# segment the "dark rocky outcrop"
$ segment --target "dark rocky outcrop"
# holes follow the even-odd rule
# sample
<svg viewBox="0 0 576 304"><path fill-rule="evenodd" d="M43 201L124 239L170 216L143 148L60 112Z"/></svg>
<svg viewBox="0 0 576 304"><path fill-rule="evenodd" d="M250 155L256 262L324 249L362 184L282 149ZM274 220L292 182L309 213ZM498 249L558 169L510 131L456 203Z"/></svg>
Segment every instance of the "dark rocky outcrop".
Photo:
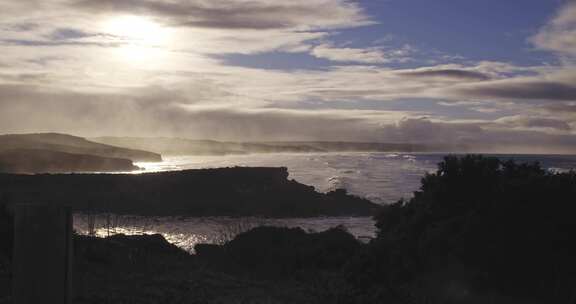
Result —
<svg viewBox="0 0 576 304"><path fill-rule="evenodd" d="M157 173L137 174L58 174L24 175L0 174L0 193L9 194L13 202L42 202L70 206L74 211L95 212L109 212L123 214L154 215L223 216L311 217L316 216L372 215L378 206L365 199L349 195L342 191L325 194L317 192L313 188L288 179L288 172L286 168L250 168L239 167L233 168L191 170Z"/></svg>
<svg viewBox="0 0 576 304"><path fill-rule="evenodd" d="M25 173L29 174L36 173L57 173L80 172L103 172L132 171L140 168L134 166L131 160L126 159L112 158L89 155L74 154L56 151L28 149L14 149L12 150L0 150L0 172L13 173Z"/></svg>

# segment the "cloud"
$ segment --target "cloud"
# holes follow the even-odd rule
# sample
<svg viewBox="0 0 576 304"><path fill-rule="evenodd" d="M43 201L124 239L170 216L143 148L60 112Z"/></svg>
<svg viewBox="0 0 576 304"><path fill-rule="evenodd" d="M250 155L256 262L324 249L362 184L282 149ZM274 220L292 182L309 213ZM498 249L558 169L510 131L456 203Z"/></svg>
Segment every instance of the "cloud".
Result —
<svg viewBox="0 0 576 304"><path fill-rule="evenodd" d="M557 104L553 104L545 105L543 108L551 112L571 113L573 112L576 113L576 104L564 103L555 103Z"/></svg>
<svg viewBox="0 0 576 304"><path fill-rule="evenodd" d="M17 39L0 39L0 45L29 46L46 46L50 47L57 46L87 46L110 47L118 47L123 44L112 42L99 42L77 41L63 41L60 38L59 41L33 40Z"/></svg>
<svg viewBox="0 0 576 304"><path fill-rule="evenodd" d="M28 84L42 82L50 81L50 77L48 73L4 73L0 72L0 82L11 83L21 83Z"/></svg>
<svg viewBox="0 0 576 304"><path fill-rule="evenodd" d="M378 123L395 121L400 114L386 112L362 111L340 111L336 110L314 111L276 109L250 109L232 108L228 105L183 103L185 97L155 88L144 88L142 94L91 94L48 90L38 87L22 85L2 85L0 89L0 129L4 132L32 132L36 130L63 132L90 135L121 134L143 136L175 136L195 138L210 138L228 140L271 140L312 139L341 140L355 138L366 140L374 139ZM149 92L156 92L154 96L149 96ZM21 123L24 116L27 123Z"/></svg>
<svg viewBox="0 0 576 304"><path fill-rule="evenodd" d="M518 115L505 117L497 120L496 119L496 123L505 125L511 128L524 129L548 129L556 131L571 131L572 128L568 122L560 119L544 117L534 117Z"/></svg>
<svg viewBox="0 0 576 304"><path fill-rule="evenodd" d="M519 66L504 62L477 62L449 59L459 63L438 65L416 60L419 51L407 45L396 49L385 46L392 41L380 41L384 46L367 47L333 42L349 39L349 31L337 31L374 23L358 1L334 0L295 0L284 3L270 0L229 0L215 1L193 0L86 0L0 1L0 67L0 132L73 131L80 135L151 135L244 140L274 139L346 140L441 143L456 145L521 145L565 147L574 141L575 128L576 74L571 66ZM122 30L106 27L108 23L128 14L140 15L162 28L166 42L150 45L122 37ZM269 60L285 60L286 69L233 66L222 58L230 54L250 54L249 59L259 63ZM569 13L561 13L541 32L549 36L566 27ZM389 63L404 63L400 69ZM295 61L305 57L306 65Z"/></svg>
<svg viewBox="0 0 576 304"><path fill-rule="evenodd" d="M566 122L561 120L548 118L530 118L532 119L528 119L525 123L525 126L528 127L533 128L531 127L540 128L549 128L557 130L565 131L569 131L572 129L570 125Z"/></svg>
<svg viewBox="0 0 576 304"><path fill-rule="evenodd" d="M533 44L540 49L547 50L569 55L576 55L576 1L569 1L566 5L562 7L554 18L535 35L530 39Z"/></svg>
<svg viewBox="0 0 576 304"><path fill-rule="evenodd" d="M419 143L438 144L453 144L451 145L467 144L479 135L483 133L482 129L479 125L471 123L452 123L434 122L427 118L404 118L391 128L396 131L397 141L406 141Z"/></svg>
<svg viewBox="0 0 576 304"><path fill-rule="evenodd" d="M364 49L358 48L346 48L334 47L328 44L322 44L313 48L310 53L317 58L327 59L332 61L343 62L372 63L384 63L389 61L382 50L377 48L368 48Z"/></svg>
<svg viewBox="0 0 576 304"><path fill-rule="evenodd" d="M25 22L26 23L11 24L4 27L4 30L18 32L25 32L34 30L39 28L39 25L35 23Z"/></svg>
<svg viewBox="0 0 576 304"><path fill-rule="evenodd" d="M0 38L4 45L17 46L93 46L117 48L130 45L131 41L122 37L106 26L107 23L123 16L139 15L161 25L172 37L162 47L166 49L197 54L223 54L227 53L254 54L277 51L288 52L306 52L315 40L325 38L335 30L371 25L375 23L363 10L358 2L345 0L297 0L284 3L266 0L224 0L220 1L186 0L163 1L159 0L57 0L31 1L13 1L0 3L0 13L3 17L0 27Z"/></svg>
<svg viewBox="0 0 576 304"><path fill-rule="evenodd" d="M480 72L474 71L455 69L436 69L438 70L430 69L425 70L420 70L398 73L403 76L413 77L434 78L446 78L458 80L471 81L479 81L488 80L492 78L490 76Z"/></svg>
<svg viewBox="0 0 576 304"><path fill-rule="evenodd" d="M511 100L547 100L570 101L576 100L576 85L555 81L551 81L530 78L526 79L508 79L482 83L473 85L458 87L453 90L455 93L467 96L471 96L481 98L501 98Z"/></svg>
<svg viewBox="0 0 576 304"><path fill-rule="evenodd" d="M59 28L50 33L49 38L49 39L54 40L62 40L77 39L89 37L94 36L94 34L90 34L77 29L69 28Z"/></svg>
<svg viewBox="0 0 576 304"><path fill-rule="evenodd" d="M344 0L303 0L284 2L258 0L254 1L233 1L229 0L217 1L202 1L198 0L182 1L126 0L121 1L111 0L77 0L75 6L80 9L106 13L120 13L152 15L171 24L169 25L234 30L295 29L303 30L318 29L329 29L365 25L372 23L364 13L357 3Z"/></svg>
<svg viewBox="0 0 576 304"><path fill-rule="evenodd" d="M576 140L576 136L567 134L567 126L560 121L535 117L526 119L522 117L493 121L448 122L413 116L410 112L365 110L292 110L273 108L246 108L232 107L228 104L194 103L186 96L187 92L172 91L168 89L154 87L138 89L139 93L129 92L122 94L83 93L47 89L42 87L26 85L2 85L0 90L0 129L4 132L31 132L44 131L65 132L88 136L111 135L138 136L170 136L248 141L261 140L319 140L397 142L433 144L447 147L477 149L502 149L508 147L527 147L541 144L551 151L567 151ZM545 132L549 129L563 131L564 135Z"/></svg>

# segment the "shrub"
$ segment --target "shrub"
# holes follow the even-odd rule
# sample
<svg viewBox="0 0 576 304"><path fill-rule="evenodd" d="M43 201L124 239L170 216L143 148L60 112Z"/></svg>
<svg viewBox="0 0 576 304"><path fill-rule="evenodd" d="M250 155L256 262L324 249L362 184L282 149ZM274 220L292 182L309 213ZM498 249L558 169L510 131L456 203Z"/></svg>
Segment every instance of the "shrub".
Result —
<svg viewBox="0 0 576 304"><path fill-rule="evenodd" d="M448 156L440 163L436 172L425 176L422 180L421 187L409 201L403 201L384 207L376 218L379 231L377 239L374 243L399 248L407 256L428 269L440 266L434 264L462 264L468 274L473 274L475 287L482 286L508 294L539 297L548 299L574 296L568 287L576 281L576 264L573 260L576 250L576 244L573 240L576 229L576 172L555 173L544 170L538 163L524 164L481 156L469 155L462 157Z"/></svg>

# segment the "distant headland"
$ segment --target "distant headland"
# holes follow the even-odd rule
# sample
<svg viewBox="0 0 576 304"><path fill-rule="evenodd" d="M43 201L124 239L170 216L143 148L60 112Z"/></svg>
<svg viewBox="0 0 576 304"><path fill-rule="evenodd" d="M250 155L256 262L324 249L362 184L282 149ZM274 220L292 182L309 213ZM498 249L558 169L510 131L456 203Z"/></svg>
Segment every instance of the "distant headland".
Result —
<svg viewBox="0 0 576 304"><path fill-rule="evenodd" d="M137 161L162 161L160 154L139 150L118 147L92 142L80 137L55 133L40 133L38 134L20 134L0 135L0 172L21 173L54 173L77 172L100 172L131 171L139 168L132 164Z"/></svg>

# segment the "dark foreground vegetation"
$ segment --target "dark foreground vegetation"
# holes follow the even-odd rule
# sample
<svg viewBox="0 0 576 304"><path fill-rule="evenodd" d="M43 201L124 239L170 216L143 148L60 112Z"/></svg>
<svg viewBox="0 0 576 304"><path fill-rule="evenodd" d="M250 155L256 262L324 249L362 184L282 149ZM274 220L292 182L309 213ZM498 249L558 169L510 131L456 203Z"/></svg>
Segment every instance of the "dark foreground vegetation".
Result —
<svg viewBox="0 0 576 304"><path fill-rule="evenodd" d="M373 215L378 206L367 200L347 194L345 190L337 190L326 194L317 192L314 188L288 179L288 172L286 168L238 168L205 169L143 174L54 174L28 175L0 174L0 194L4 194L12 203L34 203L39 202L56 205L68 206L77 212L89 212L161 216L165 215L184 216L243 216L296 217L365 215Z"/></svg>
<svg viewBox="0 0 576 304"><path fill-rule="evenodd" d="M362 244L340 227L319 233L308 233L300 229L261 227L249 231L222 245L197 245L195 255L189 255L168 243L160 235L142 236L115 236L104 239L81 236L75 237L75 290L77 303L500 303L574 303L576 299L576 242L574 236L576 229L576 173L549 173L535 164L519 164L475 156L449 157L439 165L438 171L423 178L421 188L412 199L383 207L377 218L378 236L367 244Z"/></svg>

